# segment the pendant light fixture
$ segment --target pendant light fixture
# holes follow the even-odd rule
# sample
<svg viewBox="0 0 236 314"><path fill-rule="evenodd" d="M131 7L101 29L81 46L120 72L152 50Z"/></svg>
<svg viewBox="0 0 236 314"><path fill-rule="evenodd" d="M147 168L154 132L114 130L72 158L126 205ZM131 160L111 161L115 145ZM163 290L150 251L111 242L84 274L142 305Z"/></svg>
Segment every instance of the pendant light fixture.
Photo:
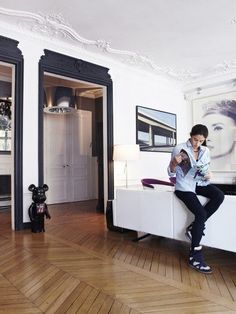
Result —
<svg viewBox="0 0 236 314"><path fill-rule="evenodd" d="M54 100L53 102L53 106L48 106L44 108L44 112L54 114L71 114L76 112L75 103L75 98L73 89L68 87L61 86L57 86L55 90Z"/></svg>

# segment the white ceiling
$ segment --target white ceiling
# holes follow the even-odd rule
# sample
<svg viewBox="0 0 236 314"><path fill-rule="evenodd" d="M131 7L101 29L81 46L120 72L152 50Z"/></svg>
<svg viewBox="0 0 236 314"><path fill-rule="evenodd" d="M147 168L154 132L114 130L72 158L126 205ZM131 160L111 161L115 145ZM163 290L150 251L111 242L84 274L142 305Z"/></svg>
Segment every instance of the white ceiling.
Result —
<svg viewBox="0 0 236 314"><path fill-rule="evenodd" d="M147 68L172 75L177 78L187 79L196 77L216 71L231 71L236 69L236 0L104 0L72 0L68 1L62 0L43 0L39 1L25 0L0 0L0 7L2 8L29 12L43 16L56 15L59 23L67 26L85 39L93 41L98 45L98 40L102 40L102 46L108 46L113 56L119 55L125 57L131 56L133 63L139 64L144 63ZM4 17L0 9L0 18Z"/></svg>

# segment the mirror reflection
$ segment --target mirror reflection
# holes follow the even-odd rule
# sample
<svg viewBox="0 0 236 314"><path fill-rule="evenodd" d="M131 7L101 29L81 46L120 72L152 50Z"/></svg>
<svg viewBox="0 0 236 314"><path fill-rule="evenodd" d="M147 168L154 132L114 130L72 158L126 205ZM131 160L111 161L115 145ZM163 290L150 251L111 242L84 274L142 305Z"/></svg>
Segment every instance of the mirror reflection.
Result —
<svg viewBox="0 0 236 314"><path fill-rule="evenodd" d="M0 63L0 152L9 152L10 154L11 148L11 137L12 128L11 124L12 118L12 67L6 65L2 63L1 65Z"/></svg>

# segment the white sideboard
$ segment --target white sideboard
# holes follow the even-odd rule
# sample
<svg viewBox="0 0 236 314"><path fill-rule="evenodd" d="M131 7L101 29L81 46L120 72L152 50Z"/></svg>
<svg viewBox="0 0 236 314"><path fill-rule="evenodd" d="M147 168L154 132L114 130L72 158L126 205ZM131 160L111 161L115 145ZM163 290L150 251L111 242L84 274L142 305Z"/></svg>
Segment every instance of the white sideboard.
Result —
<svg viewBox="0 0 236 314"><path fill-rule="evenodd" d="M115 226L121 227L139 232L143 232L175 239L179 240L186 241L185 232L186 227L193 221L194 217L186 208L184 205L175 195L172 188L160 188L160 190L144 189L141 187L133 188L120 188L116 190L116 196L113 202L113 222ZM225 250L236 252L236 230L235 226L236 216L236 196L226 195L223 203L217 211L206 223L206 234L202 239L202 244L208 246ZM198 197L203 204L207 199L203 197Z"/></svg>

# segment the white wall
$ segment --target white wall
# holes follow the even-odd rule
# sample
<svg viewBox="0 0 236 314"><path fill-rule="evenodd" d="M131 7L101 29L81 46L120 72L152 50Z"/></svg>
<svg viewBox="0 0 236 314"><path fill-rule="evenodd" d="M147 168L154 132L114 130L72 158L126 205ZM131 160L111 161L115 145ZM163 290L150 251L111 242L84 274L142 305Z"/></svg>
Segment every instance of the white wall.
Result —
<svg viewBox="0 0 236 314"><path fill-rule="evenodd" d="M105 56L89 52L85 49L62 42L57 41L53 38L47 39L43 37L38 37L30 31L21 30L2 23L0 25L0 31L2 35L20 41L19 48L21 49L24 59L24 99L23 103L24 107L23 118L24 123L23 132L23 203L24 209L23 222L29 221L28 214L28 208L31 202L31 194L28 190L28 186L32 183L37 184L38 180L38 62L43 53L44 48L101 65L109 68L113 84L114 96L113 100L114 110L114 144L127 144L136 143L135 106L138 105L175 113L177 114L177 135L178 141L184 141L188 135L192 122L189 118L189 110L182 93L180 86L167 80L140 70L136 70L131 66L126 66ZM142 152L140 155L140 160L129 165L130 178L132 183L139 183L142 177L167 178L166 169L169 161L170 153L160 153ZM119 185L124 183L124 174L121 165L115 164L115 185Z"/></svg>
<svg viewBox="0 0 236 314"><path fill-rule="evenodd" d="M131 70L124 66L119 68L119 72L114 75L114 144L132 144L136 143L136 107L137 105L169 112L177 114L177 142L185 141L188 136L192 122L188 107L184 99L180 86L173 82L169 82L159 77L146 73L142 73L136 70L130 71ZM129 184L140 184L140 179L146 177L165 179L169 180L166 171L169 161L170 153L158 152L142 152L140 154L140 160L128 162L128 172ZM115 182L117 186L125 184L124 162L115 162Z"/></svg>

